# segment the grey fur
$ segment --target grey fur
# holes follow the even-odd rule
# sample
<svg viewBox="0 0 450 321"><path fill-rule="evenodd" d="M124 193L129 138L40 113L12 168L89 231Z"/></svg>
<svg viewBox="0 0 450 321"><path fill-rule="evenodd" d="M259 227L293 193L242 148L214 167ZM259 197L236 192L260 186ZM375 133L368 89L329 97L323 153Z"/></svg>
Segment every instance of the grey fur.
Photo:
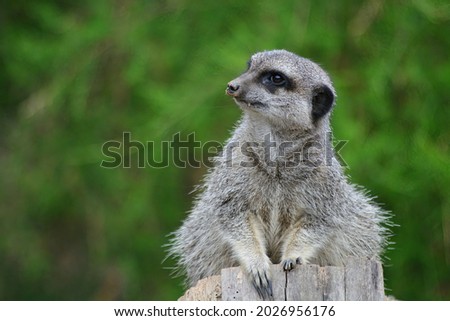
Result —
<svg viewBox="0 0 450 321"><path fill-rule="evenodd" d="M387 242L388 231L385 226L388 221L388 214L381 209L359 188L349 183L333 153L330 136L330 111L315 119L313 113L313 97L319 88L326 87L333 96L331 101L324 98L324 104L334 104L335 93L330 78L319 66L311 61L284 50L275 50L258 53L252 56L248 71L229 83L227 92L243 110L243 116L226 145L223 154L216 158L214 168L206 175L200 196L196 200L192 210L179 229L173 233L169 253L178 259L179 273L187 273L187 286L194 286L198 280L208 276L219 274L222 268L241 265L248 274L262 298L270 298L272 291L268 264L281 262L287 271L302 263L317 263L323 265L344 265L348 256L379 258ZM287 78L283 86L274 85L270 74L279 73ZM274 148L267 149L268 137Z"/></svg>

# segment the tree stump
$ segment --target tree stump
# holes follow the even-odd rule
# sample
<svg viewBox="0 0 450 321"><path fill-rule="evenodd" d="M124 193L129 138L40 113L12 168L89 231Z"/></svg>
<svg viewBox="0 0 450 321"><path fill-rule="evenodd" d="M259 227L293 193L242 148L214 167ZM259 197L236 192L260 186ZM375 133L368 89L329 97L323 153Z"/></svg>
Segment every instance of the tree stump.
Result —
<svg viewBox="0 0 450 321"><path fill-rule="evenodd" d="M341 267L333 266L320 266L311 264L303 265L297 265L291 272L284 272L280 264L271 266L274 300L279 301L374 301L385 300L382 264L378 261L356 258L350 258L345 266ZM256 301L261 300L250 282L239 266L221 270L221 275L209 277L199 281L196 286L189 289L179 300L188 301Z"/></svg>

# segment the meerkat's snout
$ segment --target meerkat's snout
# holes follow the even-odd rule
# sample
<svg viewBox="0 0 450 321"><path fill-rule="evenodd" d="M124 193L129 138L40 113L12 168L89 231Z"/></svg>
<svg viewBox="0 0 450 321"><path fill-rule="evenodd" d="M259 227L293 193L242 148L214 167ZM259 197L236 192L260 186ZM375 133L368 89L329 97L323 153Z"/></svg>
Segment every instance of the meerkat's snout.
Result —
<svg viewBox="0 0 450 321"><path fill-rule="evenodd" d="M241 86L237 84L230 82L227 84L226 93L226 94L233 97L237 97L239 95Z"/></svg>

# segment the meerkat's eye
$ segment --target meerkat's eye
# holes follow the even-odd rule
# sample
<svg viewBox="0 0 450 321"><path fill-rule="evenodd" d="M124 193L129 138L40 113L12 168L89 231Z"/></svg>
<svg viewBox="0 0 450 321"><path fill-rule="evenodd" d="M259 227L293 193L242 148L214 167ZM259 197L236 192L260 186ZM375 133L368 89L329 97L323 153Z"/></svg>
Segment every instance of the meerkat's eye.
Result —
<svg viewBox="0 0 450 321"><path fill-rule="evenodd" d="M283 86L286 82L286 80L284 76L278 73L273 73L275 74L271 74L270 79L270 80L274 85L279 86Z"/></svg>
<svg viewBox="0 0 450 321"><path fill-rule="evenodd" d="M287 88L289 84L289 80L288 79L285 75L280 72L274 71L268 71L270 72L266 72L261 75L261 80L262 84L266 86L271 92L276 90L277 88L281 87L285 87Z"/></svg>

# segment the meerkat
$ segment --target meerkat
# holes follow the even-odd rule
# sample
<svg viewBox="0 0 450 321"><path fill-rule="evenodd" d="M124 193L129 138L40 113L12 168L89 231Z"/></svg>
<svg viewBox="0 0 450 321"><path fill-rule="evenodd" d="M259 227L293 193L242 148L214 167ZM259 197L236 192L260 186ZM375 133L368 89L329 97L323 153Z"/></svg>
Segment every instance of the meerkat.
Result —
<svg viewBox="0 0 450 321"><path fill-rule="evenodd" d="M349 256L379 259L387 242L389 232L386 226L389 216L363 190L349 182L334 153L331 139L330 114L335 104L336 94L329 76L318 64L283 49L256 53L250 58L246 71L227 85L226 92L242 110L243 115L220 155L215 158L214 167L205 177L201 190L191 211L179 229L173 233L169 248L169 254L177 258L179 272L187 274L187 286L192 286L204 277L220 274L222 268L240 266L245 271L262 299L270 299L273 295L269 264L280 264L285 271L290 271L298 264L313 263L323 265L343 266Z"/></svg>

